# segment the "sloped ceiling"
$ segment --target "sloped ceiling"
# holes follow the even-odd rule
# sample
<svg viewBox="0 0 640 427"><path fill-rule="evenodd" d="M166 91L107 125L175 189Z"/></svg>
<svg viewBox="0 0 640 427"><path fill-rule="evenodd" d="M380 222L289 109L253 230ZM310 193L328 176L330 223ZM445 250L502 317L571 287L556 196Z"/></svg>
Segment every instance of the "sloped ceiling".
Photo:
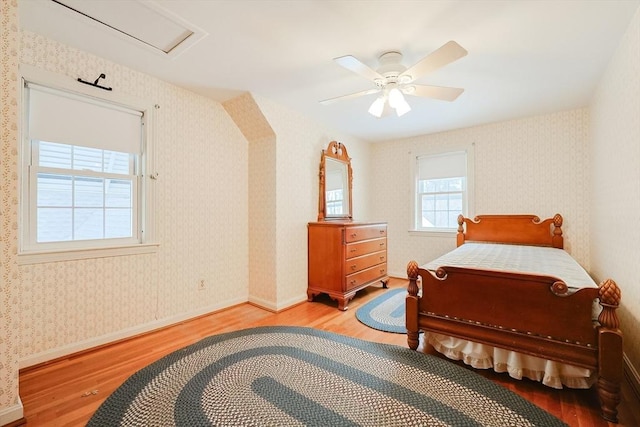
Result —
<svg viewBox="0 0 640 427"><path fill-rule="evenodd" d="M194 0L90 0L113 12L127 14L131 6L148 8L197 30L199 39L176 55L162 54L108 27L76 13L51 0L19 0L20 23L23 29L37 33L141 71L223 102L248 91L273 100L287 107L301 112L327 127L375 142L582 107L587 105L607 64L640 4L640 0L409 1L241 0L198 1ZM317 101L372 88L372 83L336 64L332 58L351 54L372 68L378 68L377 57L385 51L396 50L402 52L404 66L409 66L450 40L455 40L469 51L467 56L418 80L420 84L461 87L466 91L453 103L414 97L406 97L413 110L400 118L394 116L377 119L366 112L376 94L324 106Z"/></svg>

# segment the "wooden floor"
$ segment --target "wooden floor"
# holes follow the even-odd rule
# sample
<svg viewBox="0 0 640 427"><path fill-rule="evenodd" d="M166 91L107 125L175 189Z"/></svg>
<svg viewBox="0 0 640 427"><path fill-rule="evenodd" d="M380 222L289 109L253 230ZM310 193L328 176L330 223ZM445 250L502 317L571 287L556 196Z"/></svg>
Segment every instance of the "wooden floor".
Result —
<svg viewBox="0 0 640 427"><path fill-rule="evenodd" d="M355 317L355 309L385 291L380 287L370 287L358 293L345 312L337 310L337 304L322 295L314 303L304 303L276 314L269 312L248 304L244 304L135 338L24 370L20 372L20 393L28 426L84 426L101 402L133 373L168 353L211 335L252 327L270 325L289 325L313 327L366 340L388 343L406 347L406 335L381 332L362 325ZM476 370L480 374L517 393L573 426L615 426L600 419L598 402L594 390L556 390L528 380L516 381L504 374L497 374L492 371ZM640 405L626 382L623 386L622 402L619 407L620 426L640 426ZM389 287L406 287L407 280L390 279ZM427 352L436 354L429 348ZM419 351L424 351L421 344Z"/></svg>

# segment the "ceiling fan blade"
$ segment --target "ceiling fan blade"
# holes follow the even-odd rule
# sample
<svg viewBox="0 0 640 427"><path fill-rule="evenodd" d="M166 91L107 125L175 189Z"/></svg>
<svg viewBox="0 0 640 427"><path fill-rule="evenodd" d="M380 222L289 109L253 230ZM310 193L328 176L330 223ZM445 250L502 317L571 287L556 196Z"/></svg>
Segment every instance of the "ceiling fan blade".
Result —
<svg viewBox="0 0 640 427"><path fill-rule="evenodd" d="M447 101L454 101L458 96L464 92L464 89L460 88L446 87L433 86L425 85L410 85L416 88L412 91L407 91L406 95L426 97Z"/></svg>
<svg viewBox="0 0 640 427"><path fill-rule="evenodd" d="M427 56L403 72L400 76L409 76L412 81L426 74L442 67L450 63L467 55L468 52L455 41L449 41L438 49Z"/></svg>
<svg viewBox="0 0 640 427"><path fill-rule="evenodd" d="M383 76L351 55L341 56L343 57L334 58L334 61L340 65L345 68L370 80L381 79L383 78Z"/></svg>
<svg viewBox="0 0 640 427"><path fill-rule="evenodd" d="M320 101L320 104L324 105L328 105L333 103L339 101L355 98L361 96L377 93L381 91L380 87L379 88L371 89L350 94L341 96Z"/></svg>

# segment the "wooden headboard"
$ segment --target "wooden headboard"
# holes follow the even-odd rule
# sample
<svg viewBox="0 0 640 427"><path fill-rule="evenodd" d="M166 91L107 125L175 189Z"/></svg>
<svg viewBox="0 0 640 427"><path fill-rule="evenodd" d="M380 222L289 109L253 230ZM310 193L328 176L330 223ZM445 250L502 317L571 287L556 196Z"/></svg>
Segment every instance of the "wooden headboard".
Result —
<svg viewBox="0 0 640 427"><path fill-rule="evenodd" d="M562 229L563 217L557 213L553 218L549 218L542 221L536 215L480 215L472 219L459 215L458 220L457 247L469 241L516 244L543 246L548 246L563 249Z"/></svg>

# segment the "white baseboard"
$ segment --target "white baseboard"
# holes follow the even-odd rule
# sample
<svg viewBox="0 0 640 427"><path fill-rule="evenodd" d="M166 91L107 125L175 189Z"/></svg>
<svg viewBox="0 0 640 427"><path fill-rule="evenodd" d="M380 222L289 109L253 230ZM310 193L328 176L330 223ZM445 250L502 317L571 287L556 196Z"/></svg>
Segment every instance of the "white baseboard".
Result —
<svg viewBox="0 0 640 427"><path fill-rule="evenodd" d="M406 271L401 273L397 272L393 271L395 272L388 272L388 275L393 278L406 279L407 279L407 275Z"/></svg>
<svg viewBox="0 0 640 427"><path fill-rule="evenodd" d="M294 297L282 302L278 305L277 311L280 311L293 306L301 303L307 301L308 298L306 292L304 294Z"/></svg>
<svg viewBox="0 0 640 427"><path fill-rule="evenodd" d="M19 367L21 369L39 364L85 350L120 340L175 324L228 307L238 304L246 302L246 298L237 298L239 299L225 301L224 303L216 304L204 307L188 312L158 320L97 337L64 346L36 354L28 356L20 360Z"/></svg>
<svg viewBox="0 0 640 427"><path fill-rule="evenodd" d="M273 312L277 312L283 310L292 306L298 304L307 300L307 296L305 292L305 294L294 297L287 300L278 304L275 304L271 301L266 300L261 298L253 297L249 296L249 303L250 303L266 310Z"/></svg>
<svg viewBox="0 0 640 427"><path fill-rule="evenodd" d="M4 408L0 408L0 426L3 426L21 419L24 417L24 411L22 403L19 397L17 404Z"/></svg>
<svg viewBox="0 0 640 427"><path fill-rule="evenodd" d="M248 301L249 303L254 305L272 312L276 312L277 310L277 305L270 301L257 297L249 296Z"/></svg>
<svg viewBox="0 0 640 427"><path fill-rule="evenodd" d="M637 371L628 358L626 354L623 354L624 375L628 382L636 398L640 401L640 376Z"/></svg>

